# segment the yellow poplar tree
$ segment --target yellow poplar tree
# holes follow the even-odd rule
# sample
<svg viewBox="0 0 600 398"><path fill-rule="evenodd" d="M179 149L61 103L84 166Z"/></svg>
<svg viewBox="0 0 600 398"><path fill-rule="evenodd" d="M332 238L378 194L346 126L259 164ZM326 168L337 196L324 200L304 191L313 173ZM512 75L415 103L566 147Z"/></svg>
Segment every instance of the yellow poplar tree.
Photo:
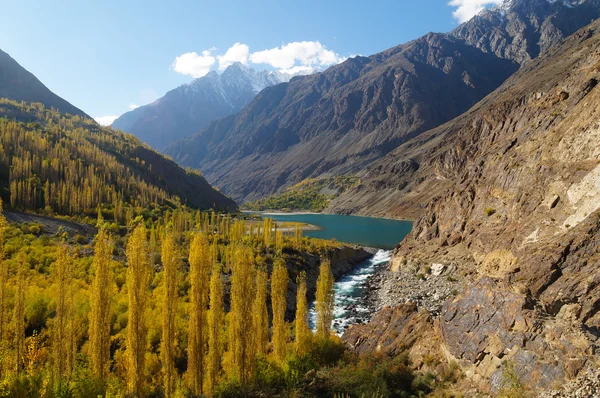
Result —
<svg viewBox="0 0 600 398"><path fill-rule="evenodd" d="M273 333L272 338L274 355L277 360L281 361L285 359L286 352L287 330L285 322L285 315L287 304L288 273L285 263L281 258L277 258L274 263L271 279L271 294L273 318Z"/></svg>
<svg viewBox="0 0 600 398"><path fill-rule="evenodd" d="M252 310L255 344L256 356L264 356L268 342L268 327L267 296L267 291L268 275L266 266L262 265L256 270L255 283L255 296Z"/></svg>
<svg viewBox="0 0 600 398"><path fill-rule="evenodd" d="M311 332L309 328L308 321L307 287L306 280L306 274L303 270L298 277L297 282L298 286L297 291L295 321L295 350L298 356L304 355L308 352L311 338Z"/></svg>
<svg viewBox="0 0 600 398"><path fill-rule="evenodd" d="M147 235L146 227L140 222L129 238L127 245L126 252L128 266L126 282L128 289L128 310L127 343L126 351L128 362L128 390L131 395L142 396L144 373L144 361L146 345L146 336L147 332L144 312L145 312L150 274Z"/></svg>
<svg viewBox="0 0 600 398"><path fill-rule="evenodd" d="M56 313L54 321L53 340L54 366L55 374L58 381L69 377L73 368L73 360L72 351L74 335L72 320L73 312L72 289L72 259L67 250L66 246L62 245L58 248L56 261L54 264L54 270L57 288L56 309Z"/></svg>
<svg viewBox="0 0 600 398"><path fill-rule="evenodd" d="M112 288L111 266L112 254L112 243L108 231L100 224L100 229L96 237L95 241L93 265L95 269L95 276L92 285L92 301L89 321L90 325L89 339L90 341L90 351L91 369L94 375L101 380L105 380L109 370L110 352L110 296Z"/></svg>
<svg viewBox="0 0 600 398"><path fill-rule="evenodd" d="M277 252L280 253L282 252L284 244L284 236L282 231L280 230L276 230L275 233L275 247Z"/></svg>
<svg viewBox="0 0 600 398"><path fill-rule="evenodd" d="M330 336L331 325L333 320L334 300L334 279L330 267L330 263L329 259L322 259L320 266L320 273L317 281L316 302L316 308L317 337L324 339L328 339Z"/></svg>
<svg viewBox="0 0 600 398"><path fill-rule="evenodd" d="M175 352L175 322L177 299L177 279L178 261L177 250L173 231L167 231L162 242L161 259L163 267L163 281L164 285L162 338L160 351L164 377L163 381L165 396L170 397L174 394L176 371L174 364Z"/></svg>
<svg viewBox="0 0 600 398"><path fill-rule="evenodd" d="M193 238L191 243L189 256L191 289L190 296L190 315L188 337L188 379L189 387L197 397L203 393L203 382L205 371L204 359L206 354L207 338L206 334L207 310L210 273L213 253L205 234L198 233Z"/></svg>
<svg viewBox="0 0 600 398"><path fill-rule="evenodd" d="M252 373L252 368L255 351L253 348L253 334L248 332L252 330L252 300L248 299L253 297L254 283L253 273L254 263L253 253L250 249L244 246L237 246L234 251L234 257L232 263L231 286L231 305L229 331L229 346L232 354L233 364L233 372L242 385L246 383Z"/></svg>
<svg viewBox="0 0 600 398"><path fill-rule="evenodd" d="M6 219L3 214L3 203L0 198L0 342L4 341L6 332L6 314L8 310L6 302L7 288L8 274L6 264L4 263L5 255L4 247L7 224Z"/></svg>
<svg viewBox="0 0 600 398"><path fill-rule="evenodd" d="M19 374L22 368L25 350L24 340L25 328L25 321L24 317L25 307L25 292L27 259L24 252L20 252L17 258L17 267L16 284L15 301L13 315L13 319L15 336L14 340L15 358L15 372Z"/></svg>
<svg viewBox="0 0 600 398"><path fill-rule="evenodd" d="M207 391L212 395L219 379L221 364L222 349L221 344L221 330L224 320L223 295L223 286L221 276L221 271L220 266L214 265L210 281L210 308L208 314L208 345L207 368Z"/></svg>

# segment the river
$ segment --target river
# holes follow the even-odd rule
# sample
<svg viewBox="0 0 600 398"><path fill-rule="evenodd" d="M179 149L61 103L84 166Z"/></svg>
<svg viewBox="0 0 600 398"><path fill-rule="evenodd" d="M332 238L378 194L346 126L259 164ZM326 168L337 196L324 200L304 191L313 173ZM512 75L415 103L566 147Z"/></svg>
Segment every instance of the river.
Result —
<svg viewBox="0 0 600 398"><path fill-rule="evenodd" d="M378 268L387 264L391 257L391 250L410 232L413 222L366 217L323 214L283 213L261 213L265 217L270 217L277 221L288 221L305 223L317 226L318 230L305 231L304 235L311 237L325 239L336 239L341 242L356 244L379 249L371 259L357 265L352 272L339 279L334 285L335 291L334 326L336 333L341 334L349 325L359 322L367 322L370 318L372 309L367 306L363 299L366 292L366 281ZM314 328L315 320L314 302L310 309L310 323Z"/></svg>

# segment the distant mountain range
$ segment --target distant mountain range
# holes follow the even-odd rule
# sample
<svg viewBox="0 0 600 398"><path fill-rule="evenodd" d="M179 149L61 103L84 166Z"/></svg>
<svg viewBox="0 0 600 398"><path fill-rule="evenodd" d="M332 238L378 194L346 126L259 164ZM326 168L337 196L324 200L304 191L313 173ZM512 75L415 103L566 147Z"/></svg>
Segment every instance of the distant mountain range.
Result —
<svg viewBox="0 0 600 398"><path fill-rule="evenodd" d="M138 108L124 114L113 122L112 127L132 134L160 151L177 140L193 134L206 126L213 121L238 112L253 99L258 92L267 87L290 80L291 75L275 72L257 71L240 63L234 63L220 74L213 70L205 76L170 91L166 95L150 104Z"/></svg>
<svg viewBox="0 0 600 398"><path fill-rule="evenodd" d="M600 15L597 0L559 1L535 0L511 0L491 10L487 10L448 34L432 33L414 41L368 57L354 57L321 73L296 78L287 83L264 89L239 113L214 122L196 134L169 147L166 152L183 165L200 169L212 183L239 201L259 199L308 178L358 173L405 142L463 113L496 88L522 66Z"/></svg>
<svg viewBox="0 0 600 398"><path fill-rule="evenodd" d="M0 98L6 98L17 101L34 102L38 102L43 104L48 108L55 108L58 112L88 117L84 112L63 99L52 92L32 74L25 69L6 53L0 50Z"/></svg>

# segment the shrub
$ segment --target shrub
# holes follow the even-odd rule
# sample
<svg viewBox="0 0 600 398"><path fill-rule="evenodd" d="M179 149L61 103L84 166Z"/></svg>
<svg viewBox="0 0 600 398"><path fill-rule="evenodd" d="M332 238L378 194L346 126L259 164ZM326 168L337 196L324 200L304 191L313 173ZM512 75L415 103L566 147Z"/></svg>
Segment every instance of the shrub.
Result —
<svg viewBox="0 0 600 398"><path fill-rule="evenodd" d="M312 347L309 355L318 366L331 366L337 364L342 358L346 350L346 348L339 338L335 337L332 337L328 339L317 339Z"/></svg>
<svg viewBox="0 0 600 398"><path fill-rule="evenodd" d="M492 208L489 208L489 207L485 209L485 214L489 217L495 214L496 212L496 210Z"/></svg>

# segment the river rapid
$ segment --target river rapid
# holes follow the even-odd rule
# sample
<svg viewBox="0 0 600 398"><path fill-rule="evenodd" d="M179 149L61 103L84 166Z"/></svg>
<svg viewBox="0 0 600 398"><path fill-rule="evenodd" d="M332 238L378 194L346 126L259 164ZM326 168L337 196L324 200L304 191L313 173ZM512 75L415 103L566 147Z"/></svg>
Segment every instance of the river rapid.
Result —
<svg viewBox="0 0 600 398"><path fill-rule="evenodd" d="M277 221L286 221L306 223L318 227L318 229L305 231L305 236L324 239L336 239L341 242L356 244L366 247L375 248L375 254L368 260L356 265L352 271L335 282L334 330L341 335L350 324L368 322L374 311L371 304L372 300L367 300L368 292L367 281L379 269L386 266L390 260L393 247L401 241L412 230L412 222L406 221L354 216L306 213L262 213L262 216L272 218ZM309 318L310 324L314 329L315 321L314 301L310 309Z"/></svg>

